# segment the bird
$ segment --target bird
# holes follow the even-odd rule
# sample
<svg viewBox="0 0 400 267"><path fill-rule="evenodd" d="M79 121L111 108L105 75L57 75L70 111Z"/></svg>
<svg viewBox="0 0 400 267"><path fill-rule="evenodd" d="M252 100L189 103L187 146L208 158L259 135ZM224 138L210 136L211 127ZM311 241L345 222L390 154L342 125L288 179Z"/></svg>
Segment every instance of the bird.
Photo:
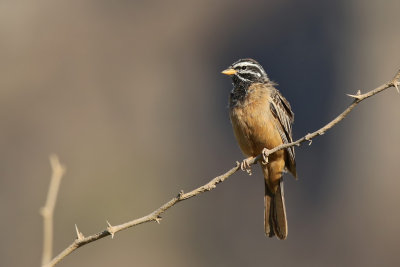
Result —
<svg viewBox="0 0 400 267"><path fill-rule="evenodd" d="M275 236L279 239L283 240L287 238L288 231L283 182L283 172L289 172L297 179L296 165L294 147L290 147L267 156L266 152L279 145L292 142L292 125L294 121L294 114L289 103L276 88L277 84L270 80L262 66L255 59L245 58L235 62L221 73L232 77L233 87L229 96L229 114L235 137L243 153L249 157L240 164L242 170L250 169L249 161L258 155L263 153L264 161L260 163L264 179L265 188L264 201L264 223L265 233L267 237Z"/></svg>

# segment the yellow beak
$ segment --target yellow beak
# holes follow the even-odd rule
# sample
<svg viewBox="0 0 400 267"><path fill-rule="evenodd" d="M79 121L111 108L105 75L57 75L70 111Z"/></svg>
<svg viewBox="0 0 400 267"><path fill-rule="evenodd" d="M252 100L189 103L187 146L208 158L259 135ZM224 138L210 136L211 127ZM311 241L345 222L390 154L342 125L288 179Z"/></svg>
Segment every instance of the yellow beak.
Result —
<svg viewBox="0 0 400 267"><path fill-rule="evenodd" d="M221 72L222 74L229 75L229 76L232 75L236 74L238 72L234 69L231 68L227 69Z"/></svg>

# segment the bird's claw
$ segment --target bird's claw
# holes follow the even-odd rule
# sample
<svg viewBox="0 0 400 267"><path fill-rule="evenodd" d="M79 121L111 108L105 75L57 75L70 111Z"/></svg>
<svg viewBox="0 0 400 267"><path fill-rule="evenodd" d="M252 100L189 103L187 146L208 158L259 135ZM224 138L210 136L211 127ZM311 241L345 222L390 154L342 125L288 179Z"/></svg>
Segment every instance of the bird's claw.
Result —
<svg viewBox="0 0 400 267"><path fill-rule="evenodd" d="M253 175L252 174L250 163L250 162L253 158L251 156L250 158L244 159L240 164L240 168L242 171L246 171L249 175Z"/></svg>
<svg viewBox="0 0 400 267"><path fill-rule="evenodd" d="M262 150L262 158L263 156L262 164L264 165L268 164L269 160L268 161L269 154L269 150L265 148Z"/></svg>

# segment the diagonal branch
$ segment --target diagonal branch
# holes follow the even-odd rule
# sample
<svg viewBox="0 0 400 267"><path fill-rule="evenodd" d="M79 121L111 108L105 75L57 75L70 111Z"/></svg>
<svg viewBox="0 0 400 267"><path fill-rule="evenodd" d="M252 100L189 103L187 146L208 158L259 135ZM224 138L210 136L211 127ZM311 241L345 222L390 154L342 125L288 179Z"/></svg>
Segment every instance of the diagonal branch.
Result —
<svg viewBox="0 0 400 267"><path fill-rule="evenodd" d="M161 219L161 215L176 204L182 201L193 197L205 192L210 191L216 187L216 185L224 181L240 169L240 165L238 161L235 166L225 173L217 177L213 178L210 182L187 193L181 192L176 196L151 213L143 217L118 225L112 226L108 221L107 223L108 227L104 230L93 235L86 237L85 238L76 226L77 237L71 245L70 245L43 267L51 267L55 265L65 257L80 247L110 235L112 237L118 232L137 225L153 221L159 223ZM390 81L364 94L358 93L355 95L348 95L355 99L341 114L323 127L316 131L308 134L293 142L275 147L274 149L268 150L264 150L263 153L254 158L250 158L246 159L249 165L255 164L262 159L267 159L269 155L283 149L294 146L299 146L304 142L309 141L311 145L311 140L317 136L322 135L346 117L360 102L389 88L392 87L398 88L400 76L400 69L395 77Z"/></svg>
<svg viewBox="0 0 400 267"><path fill-rule="evenodd" d="M60 184L62 178L66 170L64 166L60 164L58 157L55 155L50 155L50 162L52 170L52 174L48 193L45 205L39 210L43 218L43 242L42 265L43 265L51 261L52 255L53 231L53 215L57 197Z"/></svg>
<svg viewBox="0 0 400 267"><path fill-rule="evenodd" d="M391 87L395 87L399 93L398 87L400 84L400 69L392 80L366 93L362 94L359 90L355 95L348 95L353 98L354 98L353 103L348 106L343 112L330 122L320 129L306 135L296 141L278 146L273 149L269 150L264 149L264 152L248 162L251 164L254 164L259 160L264 157L265 158L274 153L278 151L290 147L295 146L300 146L300 144L306 141L311 142L308 144L311 144L313 138L317 136L322 135L346 117L360 102L381 92Z"/></svg>

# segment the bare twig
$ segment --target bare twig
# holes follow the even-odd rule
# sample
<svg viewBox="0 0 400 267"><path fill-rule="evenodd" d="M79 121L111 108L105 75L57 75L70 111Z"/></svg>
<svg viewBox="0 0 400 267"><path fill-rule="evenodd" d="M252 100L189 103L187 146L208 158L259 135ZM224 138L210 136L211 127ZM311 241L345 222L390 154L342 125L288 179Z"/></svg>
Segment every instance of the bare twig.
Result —
<svg viewBox="0 0 400 267"><path fill-rule="evenodd" d="M66 170L64 166L60 164L59 160L57 155L50 155L50 162L52 170L52 174L48 193L45 205L40 210L40 212L43 217L43 244L42 265L46 264L51 260L52 256L53 230L53 215L57 197L58 192L61 180Z"/></svg>
<svg viewBox="0 0 400 267"><path fill-rule="evenodd" d="M205 192L210 191L216 187L216 185L224 181L229 177L240 169L240 163L238 161L235 166L225 173L217 177L213 178L210 182L187 193L181 192L175 197L151 213L143 217L118 225L112 226L107 220L107 225L106 229L93 235L86 237L83 236L76 227L77 235L77 239L46 265L43 267L52 267L68 255L78 248L82 246L110 235L113 237L118 232L140 224L153 221L159 223L161 219L161 215L167 210L179 202L193 197ZM359 93L355 95L348 95L355 100L342 113L329 123L317 131L310 133L299 139L293 142L275 147L274 149L262 151L263 153L254 158L250 158L246 159L249 166L256 163L263 158L267 160L269 155L283 149L293 146L299 146L302 142L309 141L311 144L311 140L317 136L322 135L342 120L362 101L390 87L395 87L399 86L400 70L392 80L364 94Z"/></svg>

